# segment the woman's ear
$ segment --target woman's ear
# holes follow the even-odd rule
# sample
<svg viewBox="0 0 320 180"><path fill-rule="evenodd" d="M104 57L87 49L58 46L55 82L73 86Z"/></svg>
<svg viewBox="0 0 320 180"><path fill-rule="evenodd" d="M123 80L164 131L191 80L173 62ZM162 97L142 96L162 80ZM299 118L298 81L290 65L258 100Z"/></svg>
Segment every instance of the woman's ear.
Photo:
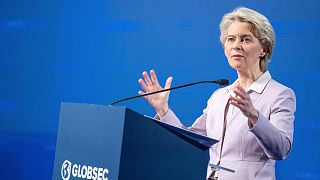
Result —
<svg viewBox="0 0 320 180"><path fill-rule="evenodd" d="M262 58L266 56L267 52L265 48L263 48L263 52L261 53L259 57Z"/></svg>

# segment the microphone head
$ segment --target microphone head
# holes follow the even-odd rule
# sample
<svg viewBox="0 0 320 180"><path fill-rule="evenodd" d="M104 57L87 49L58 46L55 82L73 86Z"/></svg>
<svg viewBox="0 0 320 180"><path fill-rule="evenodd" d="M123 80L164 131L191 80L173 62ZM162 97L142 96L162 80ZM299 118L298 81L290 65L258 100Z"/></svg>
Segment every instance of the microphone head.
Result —
<svg viewBox="0 0 320 180"><path fill-rule="evenodd" d="M218 84L224 86L229 85L229 80L225 79L220 79L216 81Z"/></svg>

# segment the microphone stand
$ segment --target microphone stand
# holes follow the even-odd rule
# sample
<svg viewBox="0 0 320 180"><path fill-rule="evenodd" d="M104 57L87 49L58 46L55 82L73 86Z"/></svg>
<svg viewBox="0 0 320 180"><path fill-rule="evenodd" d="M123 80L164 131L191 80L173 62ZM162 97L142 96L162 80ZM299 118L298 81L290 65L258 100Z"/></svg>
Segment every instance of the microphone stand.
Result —
<svg viewBox="0 0 320 180"><path fill-rule="evenodd" d="M210 81L201 81L187 84L174 87L152 92L141 95L134 96L118 100L111 103L108 105L113 105L118 103L121 102L128 100L133 99L150 95L163 92L177 89L189 86L192 86L197 84L210 83L218 84L224 86L225 86L229 84L229 80L225 79L218 79L220 80Z"/></svg>

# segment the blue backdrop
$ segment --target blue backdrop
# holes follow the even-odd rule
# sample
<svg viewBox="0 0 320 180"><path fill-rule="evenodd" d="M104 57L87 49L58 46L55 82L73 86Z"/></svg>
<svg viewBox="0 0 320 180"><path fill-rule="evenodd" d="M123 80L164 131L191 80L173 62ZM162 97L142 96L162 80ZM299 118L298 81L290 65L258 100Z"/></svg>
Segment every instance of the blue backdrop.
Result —
<svg viewBox="0 0 320 180"><path fill-rule="evenodd" d="M210 79L227 78L232 81L236 79L235 71L229 67L220 44L218 26L222 15L238 6L244 6L255 9L267 16L273 25L277 36L276 45L269 69L274 79L294 89L297 97L297 107L293 150L286 160L277 162L277 179L320 179L319 154L320 126L317 103L320 96L316 94L320 88L320 50L319 46L320 28L320 0L265 1L169 0L156 1L150 0L99 0L89 1L69 0L59 1L35 0L17 1L19 0L0 1L0 140L0 179L51 179L52 173L60 105L61 101L101 104L106 104L119 98L136 95L140 88L137 82L143 71L153 69L157 71L160 80L163 84L167 76L174 76L173 86L190 82ZM170 96L170 105L176 112L186 125L190 125L201 113L206 104L207 99L217 87L213 85L202 85L172 92ZM142 98L121 104L129 107L143 114L153 115L155 113Z"/></svg>

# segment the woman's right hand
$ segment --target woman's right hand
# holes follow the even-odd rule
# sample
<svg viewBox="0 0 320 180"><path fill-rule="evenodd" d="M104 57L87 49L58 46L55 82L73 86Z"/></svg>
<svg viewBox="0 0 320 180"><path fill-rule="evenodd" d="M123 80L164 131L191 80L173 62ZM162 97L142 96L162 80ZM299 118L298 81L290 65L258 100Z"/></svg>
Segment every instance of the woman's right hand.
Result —
<svg viewBox="0 0 320 180"><path fill-rule="evenodd" d="M158 81L156 74L154 70L150 70L150 77L146 71L142 72L143 79L140 78L139 81L138 81L141 87L144 91L139 91L138 94L141 95L152 92L170 88L172 81L173 77L170 77L166 80L165 87L161 87ZM170 91L167 91L163 92L150 95L144 97L148 102L156 111L158 115L160 118L164 116L168 110L169 107L168 104L169 97Z"/></svg>

